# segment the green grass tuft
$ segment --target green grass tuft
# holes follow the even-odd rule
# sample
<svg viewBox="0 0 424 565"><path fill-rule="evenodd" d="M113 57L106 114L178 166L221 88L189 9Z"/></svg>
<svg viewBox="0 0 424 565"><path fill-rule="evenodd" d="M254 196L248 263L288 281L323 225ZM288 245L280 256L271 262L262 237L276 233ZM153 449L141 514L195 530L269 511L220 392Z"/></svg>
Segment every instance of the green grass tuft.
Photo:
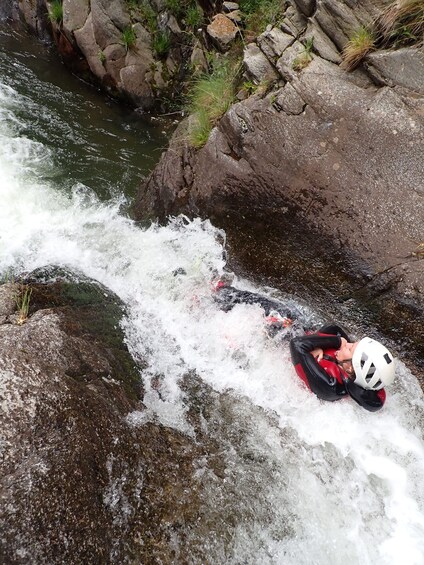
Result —
<svg viewBox="0 0 424 565"><path fill-rule="evenodd" d="M235 93L235 84L239 68L235 65L227 61L216 64L210 75L203 75L197 79L194 83L190 98L191 99L190 110L193 115L192 122L189 133L189 139L191 144L195 147L202 147L206 142L211 130L219 118L228 110L234 99Z"/></svg>
<svg viewBox="0 0 424 565"><path fill-rule="evenodd" d="M170 49L171 45L171 41L169 33L160 31L153 35L152 44L153 49L159 57L165 57L168 53Z"/></svg>
<svg viewBox="0 0 424 565"><path fill-rule="evenodd" d="M424 0L397 0L387 7L381 16L376 22L376 27L381 35L382 40L387 44L397 47L406 44L424 41Z"/></svg>
<svg viewBox="0 0 424 565"><path fill-rule="evenodd" d="M268 25L275 25L282 20L285 8L285 3L280 0L240 0L239 5L246 28L246 31L257 35L263 32Z"/></svg>
<svg viewBox="0 0 424 565"><path fill-rule="evenodd" d="M48 13L50 21L59 24L63 21L63 8L62 1L60 0L53 0L49 8L49 12Z"/></svg>
<svg viewBox="0 0 424 565"><path fill-rule="evenodd" d="M18 293L16 297L16 303L18 311L18 315L17 324L22 325L27 320L29 311L31 295L32 293L32 289L26 285L22 284L21 283Z"/></svg>
<svg viewBox="0 0 424 565"><path fill-rule="evenodd" d="M184 19L187 26L192 29L195 29L202 25L203 21L203 13L197 4L191 4L187 9Z"/></svg>
<svg viewBox="0 0 424 565"><path fill-rule="evenodd" d="M136 35L134 29L131 27L127 27L122 31L122 35L121 36L122 42L126 50L127 51L133 47L135 45L136 41Z"/></svg>
<svg viewBox="0 0 424 565"><path fill-rule="evenodd" d="M344 48L342 56L343 60L341 66L345 69L349 71L353 70L363 59L367 54L374 49L375 43L375 39L374 34L365 27L363 26L355 31Z"/></svg>

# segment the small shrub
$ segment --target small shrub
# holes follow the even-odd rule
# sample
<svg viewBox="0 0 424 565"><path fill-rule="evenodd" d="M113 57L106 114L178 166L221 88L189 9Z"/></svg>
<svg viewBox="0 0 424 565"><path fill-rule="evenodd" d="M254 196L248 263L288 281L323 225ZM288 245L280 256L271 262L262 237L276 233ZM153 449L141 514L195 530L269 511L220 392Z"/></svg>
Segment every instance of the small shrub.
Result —
<svg viewBox="0 0 424 565"><path fill-rule="evenodd" d="M374 47L375 41L373 33L364 27L361 27L353 33L351 38L346 45L343 51L342 57L343 59L341 66L348 71L353 70Z"/></svg>
<svg viewBox="0 0 424 565"><path fill-rule="evenodd" d="M98 55L100 61L104 66L104 64L106 61L106 57L105 53L101 50L99 50Z"/></svg>
<svg viewBox="0 0 424 565"><path fill-rule="evenodd" d="M63 9L62 0L53 0L49 8L49 12L48 14L50 21L59 24L63 21Z"/></svg>
<svg viewBox="0 0 424 565"><path fill-rule="evenodd" d="M166 32L159 31L153 36L152 45L153 49L160 58L166 56L170 49L171 45L171 40L169 34Z"/></svg>
<svg viewBox="0 0 424 565"><path fill-rule="evenodd" d="M18 315L17 324L22 325L27 320L29 311L31 294L32 294L32 289L27 286L22 284L19 289L18 293L16 297L16 303L18 311Z"/></svg>
<svg viewBox="0 0 424 565"><path fill-rule="evenodd" d="M131 27L126 27L122 32L122 42L126 50L127 51L133 47L135 45L136 41L136 35L133 28Z"/></svg>

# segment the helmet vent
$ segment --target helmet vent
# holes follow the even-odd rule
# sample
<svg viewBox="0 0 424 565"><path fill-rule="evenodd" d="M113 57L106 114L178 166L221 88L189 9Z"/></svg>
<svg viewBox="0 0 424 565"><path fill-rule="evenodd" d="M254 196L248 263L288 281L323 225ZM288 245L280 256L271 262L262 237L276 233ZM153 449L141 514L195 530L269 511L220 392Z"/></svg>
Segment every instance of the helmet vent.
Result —
<svg viewBox="0 0 424 565"><path fill-rule="evenodd" d="M367 374L365 378L366 381L369 382L373 376L375 372L376 368L374 364L371 364Z"/></svg>
<svg viewBox="0 0 424 565"><path fill-rule="evenodd" d="M385 354L384 355L384 359L386 360L387 364L393 363L392 362L392 360L388 353L387 353Z"/></svg>

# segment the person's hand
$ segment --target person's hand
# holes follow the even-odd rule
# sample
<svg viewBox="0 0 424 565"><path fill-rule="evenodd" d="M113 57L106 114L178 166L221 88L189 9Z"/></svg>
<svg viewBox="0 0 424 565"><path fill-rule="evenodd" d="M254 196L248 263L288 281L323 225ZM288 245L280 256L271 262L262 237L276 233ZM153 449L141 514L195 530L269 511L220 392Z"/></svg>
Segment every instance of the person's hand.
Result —
<svg viewBox="0 0 424 565"><path fill-rule="evenodd" d="M317 348L311 351L312 356L316 359L317 363L318 362L322 360L324 353L322 348Z"/></svg>

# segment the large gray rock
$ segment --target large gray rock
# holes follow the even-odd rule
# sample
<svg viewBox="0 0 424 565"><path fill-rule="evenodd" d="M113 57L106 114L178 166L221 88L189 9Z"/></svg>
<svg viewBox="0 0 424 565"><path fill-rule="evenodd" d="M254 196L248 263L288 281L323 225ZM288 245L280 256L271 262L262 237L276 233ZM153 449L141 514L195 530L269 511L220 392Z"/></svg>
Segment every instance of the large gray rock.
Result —
<svg viewBox="0 0 424 565"><path fill-rule="evenodd" d="M130 27L131 23L130 17L124 0L91 0L91 11L95 38L101 49L105 49L110 44L122 42L122 33L125 29Z"/></svg>
<svg viewBox="0 0 424 565"><path fill-rule="evenodd" d="M0 6L0 19L4 19L16 17L18 13L18 0L3 0L3 1Z"/></svg>
<svg viewBox="0 0 424 565"><path fill-rule="evenodd" d="M90 4L89 0L63 0L63 26L67 31L72 32L83 27L86 21L90 11Z"/></svg>
<svg viewBox="0 0 424 565"><path fill-rule="evenodd" d="M424 95L424 47L418 48L405 48L393 51L379 51L368 55L365 64L368 71L378 82L392 86L402 86L418 94Z"/></svg>
<svg viewBox="0 0 424 565"><path fill-rule="evenodd" d="M246 76L257 84L263 81L274 80L277 78L277 74L268 59L257 45L252 43L247 45L244 51L243 62Z"/></svg>
<svg viewBox="0 0 424 565"><path fill-rule="evenodd" d="M83 27L74 31L75 40L79 48L84 55L92 72L97 78L101 79L107 74L102 59L102 50L96 41L93 25L92 13L90 13Z"/></svg>
<svg viewBox="0 0 424 565"><path fill-rule="evenodd" d="M278 59L283 53L295 40L293 36L286 33L277 28L273 28L270 30L266 31L258 37L257 42L263 52L271 62Z"/></svg>

